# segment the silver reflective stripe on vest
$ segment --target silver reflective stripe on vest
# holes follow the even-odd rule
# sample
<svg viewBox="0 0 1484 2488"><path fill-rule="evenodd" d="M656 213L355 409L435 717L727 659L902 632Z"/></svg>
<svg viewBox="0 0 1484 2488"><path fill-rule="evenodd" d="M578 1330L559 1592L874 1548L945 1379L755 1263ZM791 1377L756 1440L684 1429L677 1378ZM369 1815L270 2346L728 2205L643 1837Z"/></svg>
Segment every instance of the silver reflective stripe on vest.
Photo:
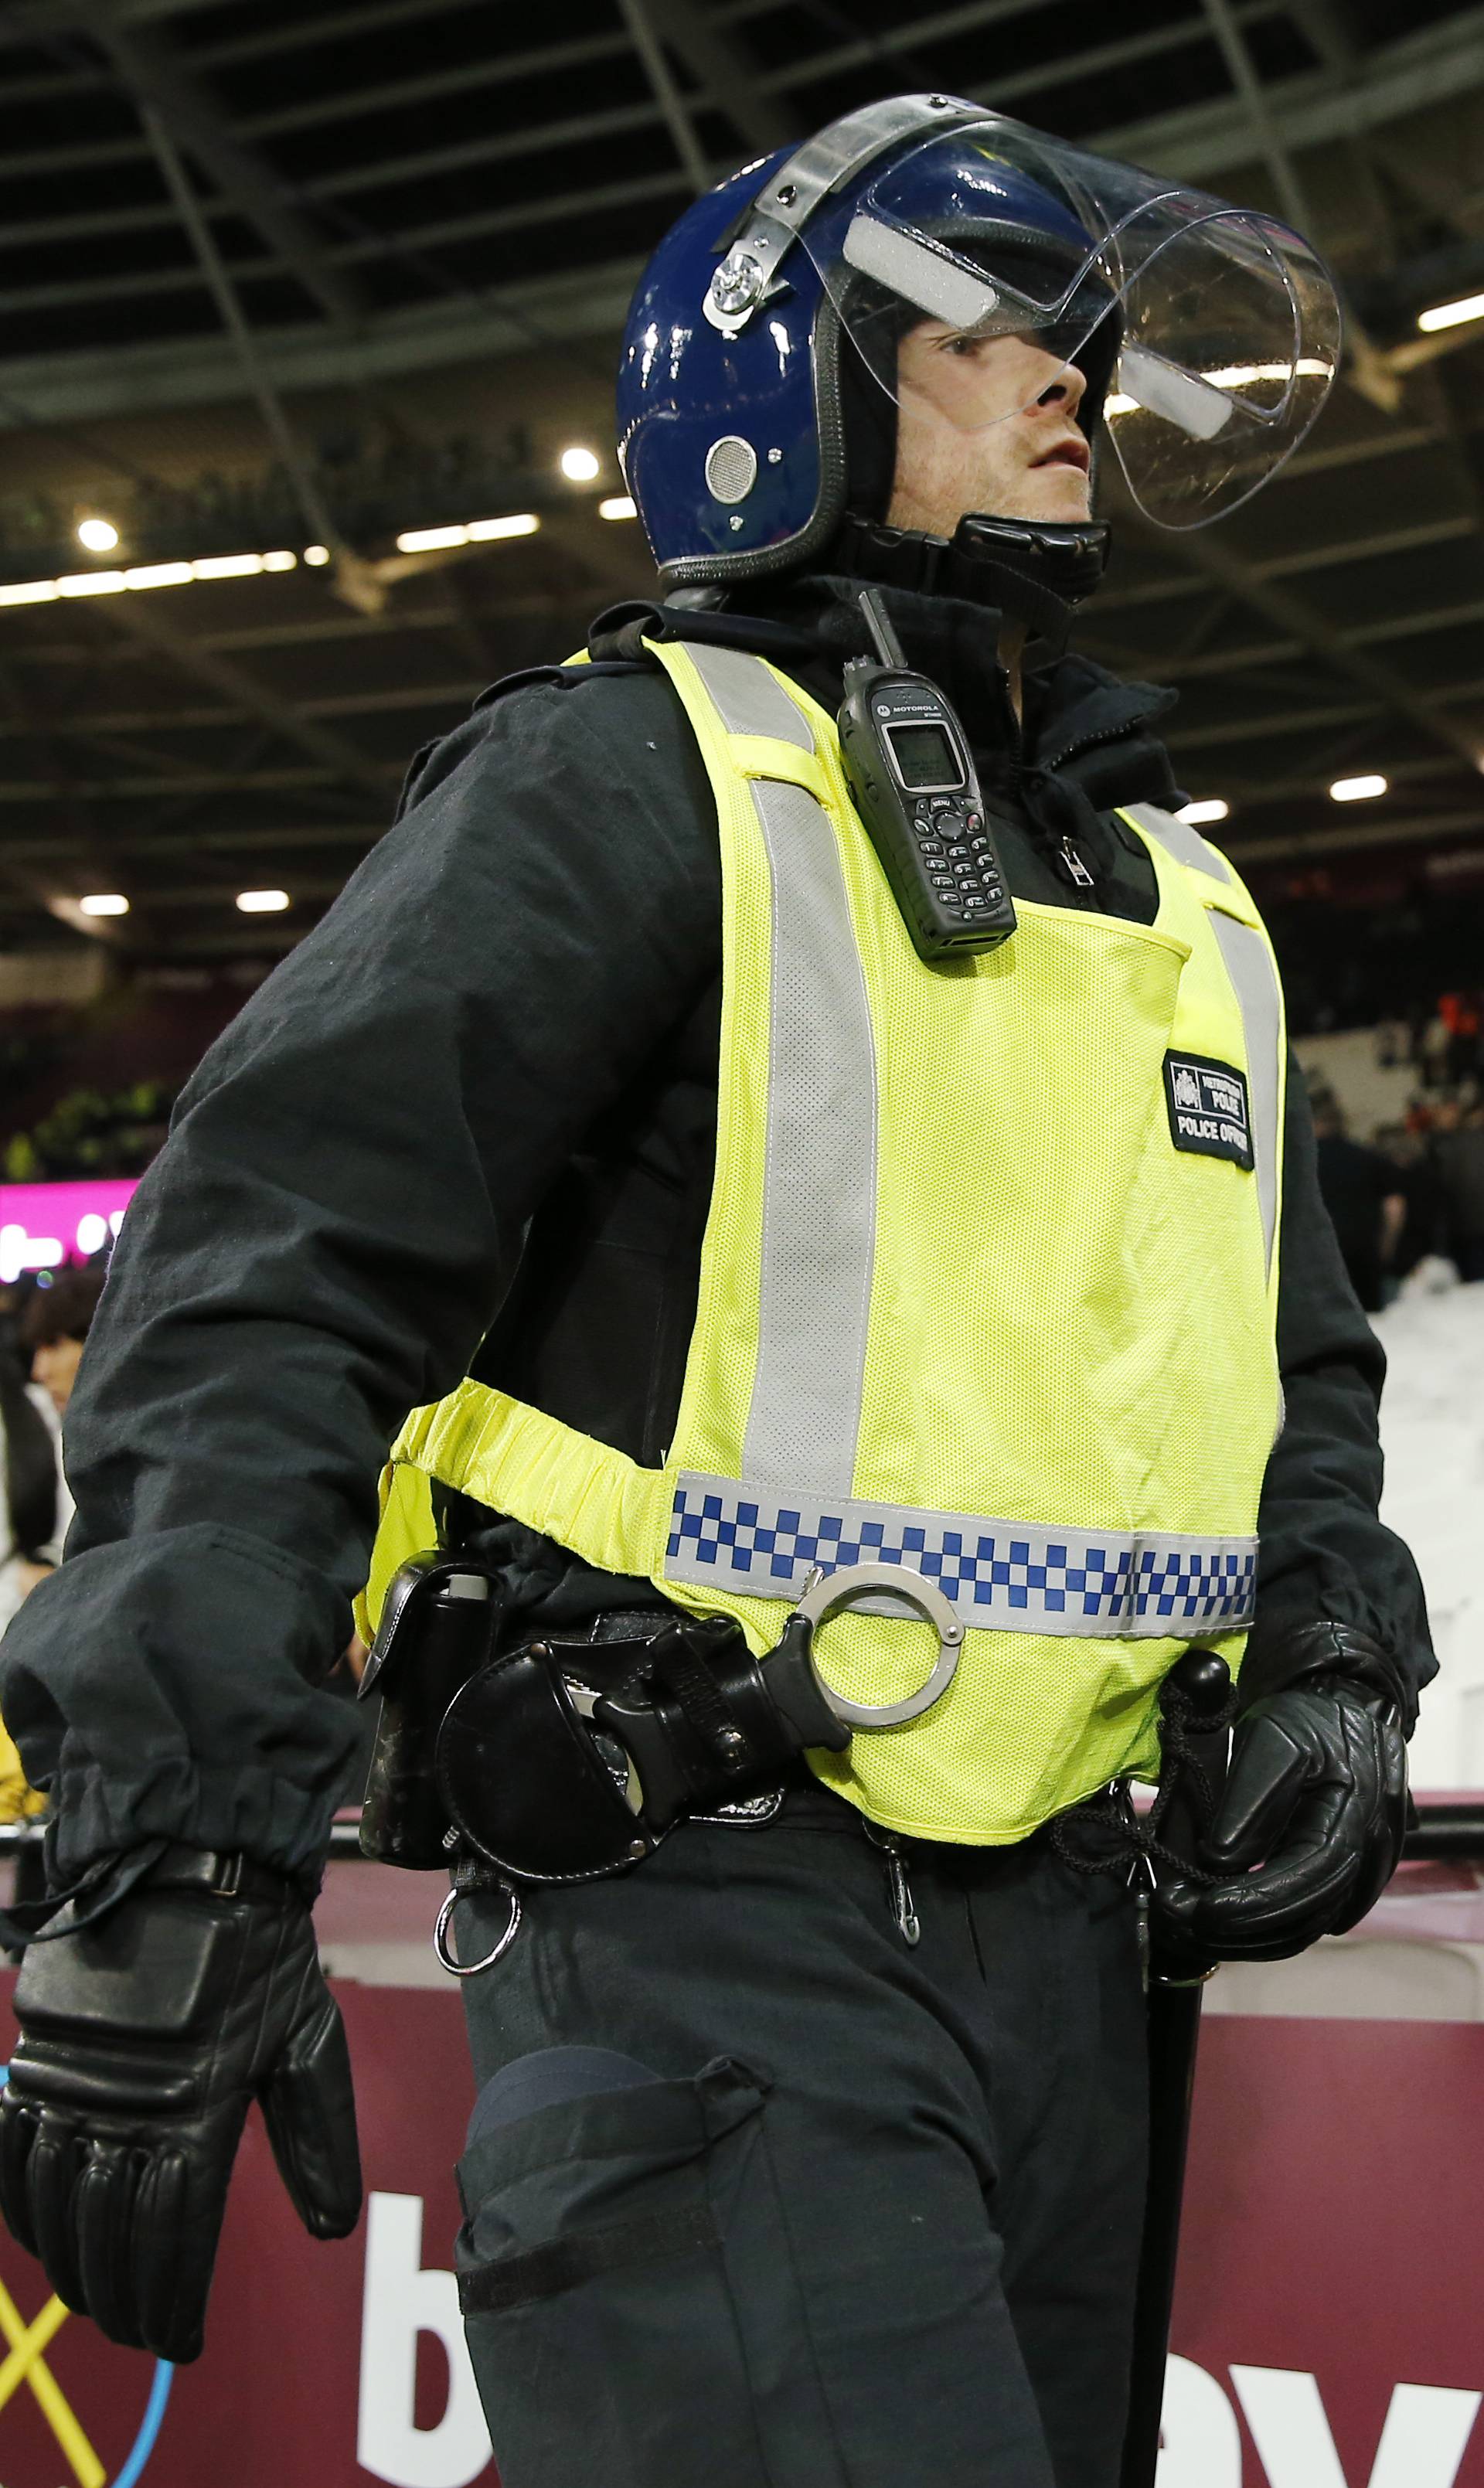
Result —
<svg viewBox="0 0 1484 2488"><path fill-rule="evenodd" d="M791 1498L721 1478L686 1473L677 1482L665 1577L746 1597L792 1600L801 1594L811 1571L868 1562L902 1565L936 1583L965 1624L986 1629L1081 1637L1154 1638L1246 1629L1253 1620L1258 1541L1049 1527L851 1499Z"/></svg>
<svg viewBox="0 0 1484 2488"><path fill-rule="evenodd" d="M789 784L755 779L752 790L772 870L773 905L768 1092L757 1354L743 1456L748 1475L776 1482L807 1477L819 1491L847 1491L854 1474L875 1250L876 1113L874 1043L870 1007L832 825L812 795Z"/></svg>
<svg viewBox="0 0 1484 2488"><path fill-rule="evenodd" d="M728 733L770 738L786 742L810 752L813 748L813 736L807 719L759 658L743 651L686 642L686 652L704 686Z"/></svg>
<svg viewBox="0 0 1484 2488"><path fill-rule="evenodd" d="M768 856L772 891L769 1047L757 1352L742 1459L748 1475L777 1484L806 1477L816 1493L846 1493L854 1476L875 1251L876 1100L874 1031L833 823L812 793L783 780L754 778L751 791ZM813 748L810 722L760 660L745 652L689 645L687 649L727 730Z"/></svg>
<svg viewBox="0 0 1484 2488"><path fill-rule="evenodd" d="M1281 1000L1270 951L1262 934L1214 908L1207 914L1241 1012L1247 1061L1251 1132L1265 1248L1265 1268L1270 1274L1276 1227L1278 1189Z"/></svg>
<svg viewBox="0 0 1484 2488"><path fill-rule="evenodd" d="M1233 876L1226 860L1202 837L1192 825L1151 804L1134 804L1119 807L1179 862L1230 885Z"/></svg>

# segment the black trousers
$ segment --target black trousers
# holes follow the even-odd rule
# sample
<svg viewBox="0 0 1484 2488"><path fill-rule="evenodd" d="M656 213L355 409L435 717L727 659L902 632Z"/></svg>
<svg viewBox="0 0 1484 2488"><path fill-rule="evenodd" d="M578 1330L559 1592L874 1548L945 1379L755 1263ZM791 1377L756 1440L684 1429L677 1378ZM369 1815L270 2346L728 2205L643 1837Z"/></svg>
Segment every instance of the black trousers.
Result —
<svg viewBox="0 0 1484 2488"><path fill-rule="evenodd" d="M1146 2156L1145 2035L1132 1902L1120 1881L1074 1876L1042 1836L1006 1852L902 1843L921 1941L905 1941L892 1861L840 1799L810 1790L765 1827L686 1825L629 1877L527 1896L525 1923L506 1957L465 1988L479 2095L459 2177L466 2217L458 2251L468 2336L504 2488L1117 2488ZM456 1911L460 1958L479 1960L506 1921L503 1899L466 1900Z"/></svg>

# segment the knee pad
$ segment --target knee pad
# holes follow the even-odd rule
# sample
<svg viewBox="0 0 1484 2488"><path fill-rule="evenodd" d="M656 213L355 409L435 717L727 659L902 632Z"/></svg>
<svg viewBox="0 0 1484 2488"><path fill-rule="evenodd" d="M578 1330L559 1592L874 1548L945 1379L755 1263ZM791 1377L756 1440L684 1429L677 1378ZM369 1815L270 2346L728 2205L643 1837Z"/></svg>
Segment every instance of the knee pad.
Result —
<svg viewBox="0 0 1484 2488"><path fill-rule="evenodd" d="M545 2108L580 2098L656 2083L664 2078L630 2056L602 2047L559 2046L531 2052L512 2060L483 2084L471 2115L465 2148L501 2127Z"/></svg>

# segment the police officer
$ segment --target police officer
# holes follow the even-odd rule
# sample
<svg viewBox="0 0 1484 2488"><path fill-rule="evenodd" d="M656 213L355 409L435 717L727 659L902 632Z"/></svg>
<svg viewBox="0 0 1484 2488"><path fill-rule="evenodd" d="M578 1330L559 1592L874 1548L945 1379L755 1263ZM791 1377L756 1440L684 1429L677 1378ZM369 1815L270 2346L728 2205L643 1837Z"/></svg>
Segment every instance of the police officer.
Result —
<svg viewBox="0 0 1484 2488"><path fill-rule="evenodd" d="M348 2067L307 1915L350 1738L326 1679L347 1642L391 1443L372 1596L434 1540L494 1597L502 1652L442 1760L463 1859L453 1941L466 1983L476 2079L458 2260L471 2344L505 2488L937 2482L940 2488L1107 2488L1118 2473L1145 2156L1143 2014L1127 1819L1098 1793L1158 1769L1158 1688L1192 1642L1241 1668L1234 1770L1201 1862L1160 1887L1165 1939L1196 1953L1270 1958L1356 1922L1386 1880L1402 1838L1403 1739L1433 1664L1413 1564L1377 1518L1379 1360L1322 1212L1301 1083L1285 1080L1278 982L1260 918L1228 861L1186 828L1155 723L1170 697L1062 652L1107 552L1089 496L1099 452L1158 523L1202 524L1255 491L1313 422L1338 353L1332 292L1290 232L939 96L880 103L721 185L663 242L634 302L619 382L622 451L667 596L603 623L585 661L500 687L414 765L396 827L208 1057L129 1214L69 1425L75 1534L7 1640L3 1703L33 1779L53 1792L50 1914L18 1984L21 2040L0 2115L0 2196L61 2293L122 2341L194 2356L237 2132L258 2095L298 2208L321 2235L348 2228L358 2198ZM835 713L871 650L870 585L943 741L898 745L899 844L844 772Z"/></svg>

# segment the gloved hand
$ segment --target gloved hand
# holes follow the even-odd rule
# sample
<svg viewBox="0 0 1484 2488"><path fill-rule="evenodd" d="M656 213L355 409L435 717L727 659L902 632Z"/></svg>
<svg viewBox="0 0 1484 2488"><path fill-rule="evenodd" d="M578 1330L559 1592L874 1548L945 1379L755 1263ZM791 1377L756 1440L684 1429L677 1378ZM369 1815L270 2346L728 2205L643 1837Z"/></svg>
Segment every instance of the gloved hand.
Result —
<svg viewBox="0 0 1484 2488"><path fill-rule="evenodd" d="M1208 1884L1181 1875L1161 1875L1151 1905L1152 1933L1166 1975L1222 1959L1270 1960L1297 1954L1322 1936L1346 1932L1372 1908L1398 1863L1407 1824L1406 1692L1393 1662L1371 1637L1355 1628L1327 1624L1305 1628L1267 1651L1250 1682L1244 1669L1241 1688L1246 1706L1238 1720L1225 1794L1201 1846L1200 1863L1220 1880Z"/></svg>
<svg viewBox="0 0 1484 2488"><path fill-rule="evenodd" d="M80 1931L28 1947L14 1998L22 2033L0 2103L0 2212L17 2242L41 2258L56 2294L116 2340L180 2362L199 2355L209 2288L233 2161L250 2099L260 2099L279 2169L300 2217L315 2237L344 2236L358 2219L361 2190L350 2064L342 2021L320 1970L310 1914L300 1892L284 1879L240 1859L176 1848L106 1915Z"/></svg>

